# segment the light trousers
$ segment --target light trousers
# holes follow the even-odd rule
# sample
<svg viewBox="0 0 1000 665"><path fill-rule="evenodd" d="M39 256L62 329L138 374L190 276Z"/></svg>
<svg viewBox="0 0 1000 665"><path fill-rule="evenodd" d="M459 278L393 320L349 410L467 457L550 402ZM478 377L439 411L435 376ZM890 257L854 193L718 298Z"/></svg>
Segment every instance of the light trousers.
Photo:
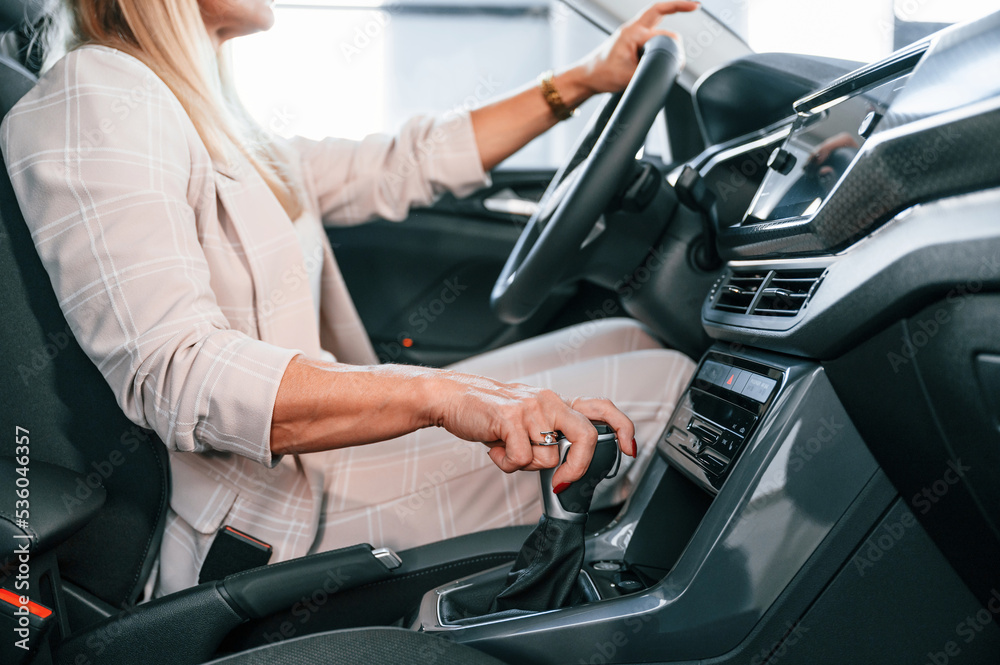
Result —
<svg viewBox="0 0 1000 665"><path fill-rule="evenodd" d="M386 442L344 450L330 457L322 515L313 551L323 551L361 542L400 550L485 529L534 523L542 515L538 472L502 473L489 458L486 446L461 440L442 429L424 429ZM665 349L638 324L628 319L613 319L583 324L501 348L452 365L449 369L548 388L566 396L608 397L636 424L637 459L624 456L618 476L602 483L595 494L594 507L607 507L623 500L638 480L654 452L655 445L693 371L694 363L680 352Z"/></svg>

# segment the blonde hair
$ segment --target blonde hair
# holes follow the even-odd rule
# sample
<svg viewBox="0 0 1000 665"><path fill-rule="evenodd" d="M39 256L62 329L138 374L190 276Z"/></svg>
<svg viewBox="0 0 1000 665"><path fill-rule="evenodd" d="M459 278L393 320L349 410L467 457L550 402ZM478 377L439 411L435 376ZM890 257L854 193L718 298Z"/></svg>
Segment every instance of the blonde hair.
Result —
<svg viewBox="0 0 1000 665"><path fill-rule="evenodd" d="M93 44L111 47L130 54L146 64L162 79L180 101L213 159L228 164L235 150L243 154L267 184L292 220L296 219L303 210L299 187L271 137L250 116L239 101L231 82L227 60L214 50L203 21L197 0L65 0L71 11L76 45Z"/></svg>

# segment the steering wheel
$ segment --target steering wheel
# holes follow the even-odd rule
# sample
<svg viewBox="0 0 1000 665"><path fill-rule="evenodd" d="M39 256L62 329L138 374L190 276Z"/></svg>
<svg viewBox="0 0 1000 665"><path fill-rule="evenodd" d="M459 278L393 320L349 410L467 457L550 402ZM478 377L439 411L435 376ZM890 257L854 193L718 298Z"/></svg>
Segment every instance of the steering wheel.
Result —
<svg viewBox="0 0 1000 665"><path fill-rule="evenodd" d="M681 59L677 42L665 36L655 36L645 44L637 69L624 92L613 96L596 116L575 147L571 159L556 173L542 197L539 207L522 232L493 288L490 301L495 314L504 322L512 324L523 322L531 316L563 279L580 254L602 214L632 172L629 167L641 147L679 72Z"/></svg>

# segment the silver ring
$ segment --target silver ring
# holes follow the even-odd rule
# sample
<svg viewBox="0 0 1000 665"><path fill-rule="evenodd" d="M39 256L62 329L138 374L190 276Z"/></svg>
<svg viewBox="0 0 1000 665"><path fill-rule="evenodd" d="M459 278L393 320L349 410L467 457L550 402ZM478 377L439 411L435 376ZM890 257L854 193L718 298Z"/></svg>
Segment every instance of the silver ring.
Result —
<svg viewBox="0 0 1000 665"><path fill-rule="evenodd" d="M557 432L553 431L545 431L540 433L543 438L544 444L549 445L553 444L557 442L558 438Z"/></svg>

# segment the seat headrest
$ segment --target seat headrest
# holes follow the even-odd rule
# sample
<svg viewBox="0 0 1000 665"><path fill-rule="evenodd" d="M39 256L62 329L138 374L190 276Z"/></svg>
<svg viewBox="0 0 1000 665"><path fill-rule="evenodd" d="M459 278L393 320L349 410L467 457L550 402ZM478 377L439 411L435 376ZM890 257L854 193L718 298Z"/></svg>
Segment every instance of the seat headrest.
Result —
<svg viewBox="0 0 1000 665"><path fill-rule="evenodd" d="M0 33L9 31L23 24L33 25L43 15L47 8L56 0L0 0Z"/></svg>

